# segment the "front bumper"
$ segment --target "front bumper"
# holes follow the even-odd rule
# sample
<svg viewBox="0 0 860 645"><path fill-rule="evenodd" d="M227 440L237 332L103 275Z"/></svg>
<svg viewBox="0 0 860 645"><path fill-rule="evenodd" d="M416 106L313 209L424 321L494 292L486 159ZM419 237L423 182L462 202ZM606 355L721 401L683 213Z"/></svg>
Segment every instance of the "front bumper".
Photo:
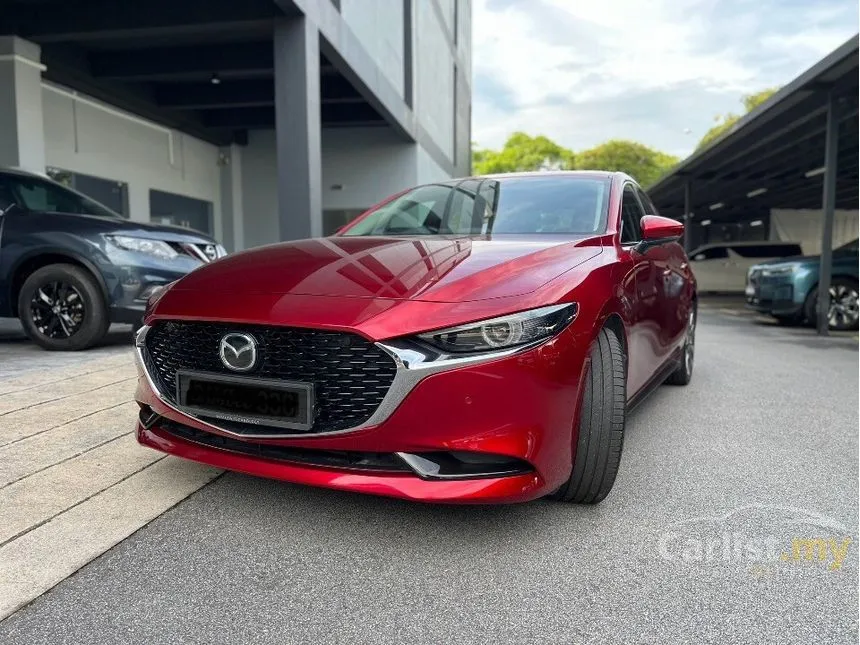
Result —
<svg viewBox="0 0 860 645"><path fill-rule="evenodd" d="M800 313L803 303L796 302L794 286L791 278L760 276L748 281L745 294L747 307L764 314L781 315L794 315Z"/></svg>
<svg viewBox="0 0 860 645"><path fill-rule="evenodd" d="M140 405L158 415L151 424L137 423L138 442L169 454L244 473L303 484L431 502L484 503L523 502L541 497L558 488L570 476L581 375L589 344L568 328L555 338L539 346L511 356L430 374L413 386L396 408L379 424L329 436L303 437L299 435L274 439L244 438L176 410L157 394L138 359L139 378L136 397ZM509 457L526 463L531 471L520 474L444 479L426 477L415 471L375 471L301 463L292 459L263 457L261 447L278 447L319 451L348 451L389 455L457 451ZM192 433L176 434L170 427L175 423L226 441L194 441ZM243 444L242 450L235 449L237 440Z"/></svg>

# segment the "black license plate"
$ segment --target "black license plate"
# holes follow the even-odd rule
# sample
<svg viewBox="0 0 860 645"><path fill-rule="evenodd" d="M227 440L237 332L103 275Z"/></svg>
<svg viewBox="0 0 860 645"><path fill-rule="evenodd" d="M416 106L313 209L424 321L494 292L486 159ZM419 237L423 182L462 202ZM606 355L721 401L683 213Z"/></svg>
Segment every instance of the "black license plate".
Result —
<svg viewBox="0 0 860 645"><path fill-rule="evenodd" d="M183 409L193 413L249 423L270 425L298 429L309 429L312 421L313 389L311 384L193 372L178 372L176 378L178 403Z"/></svg>

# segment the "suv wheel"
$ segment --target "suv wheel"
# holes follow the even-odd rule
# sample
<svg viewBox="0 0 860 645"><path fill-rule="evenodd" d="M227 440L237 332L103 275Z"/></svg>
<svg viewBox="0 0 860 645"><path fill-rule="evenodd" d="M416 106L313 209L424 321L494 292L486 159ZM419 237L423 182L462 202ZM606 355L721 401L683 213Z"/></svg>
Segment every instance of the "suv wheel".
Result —
<svg viewBox="0 0 860 645"><path fill-rule="evenodd" d="M20 291L18 301L18 313L24 330L31 340L47 350L69 351L85 349L99 342L106 334L109 324L107 308L100 289L94 278L85 270L72 264L53 264L38 269L27 278Z"/></svg>
<svg viewBox="0 0 860 645"><path fill-rule="evenodd" d="M832 280L830 288L830 310L828 316L829 329L839 331L857 329L860 318L860 312L858 308L858 284L856 280L844 277L837 277ZM808 295L805 306L806 316L810 324L815 326L817 322L818 288L816 287Z"/></svg>

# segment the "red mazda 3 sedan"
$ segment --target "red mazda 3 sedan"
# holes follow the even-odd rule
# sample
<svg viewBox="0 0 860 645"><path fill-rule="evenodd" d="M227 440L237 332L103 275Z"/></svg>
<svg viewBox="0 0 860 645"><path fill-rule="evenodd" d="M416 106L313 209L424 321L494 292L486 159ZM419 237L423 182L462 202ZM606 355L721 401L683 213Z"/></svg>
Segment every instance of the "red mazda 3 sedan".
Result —
<svg viewBox="0 0 860 645"><path fill-rule="evenodd" d="M271 245L232 255L199 268L153 296L135 342L140 376L136 397L141 409L136 433L140 443L171 454L228 469L298 483L433 502L519 502L547 496L570 502L597 503L609 493L619 469L627 411L661 382L686 385L692 375L696 318L696 285L681 245L682 224L658 216L652 202L628 175L604 172L554 172L478 177L428 184L400 193L363 214L333 236Z"/></svg>

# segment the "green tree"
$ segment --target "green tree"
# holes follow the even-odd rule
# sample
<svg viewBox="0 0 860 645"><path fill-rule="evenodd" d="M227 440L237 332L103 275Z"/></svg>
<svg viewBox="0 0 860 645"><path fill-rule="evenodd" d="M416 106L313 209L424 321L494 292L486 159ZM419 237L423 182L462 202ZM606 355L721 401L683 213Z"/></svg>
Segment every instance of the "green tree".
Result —
<svg viewBox="0 0 860 645"><path fill-rule="evenodd" d="M522 132L514 132L508 139L501 150L481 149L473 149L473 173L484 174L539 170L543 168L562 169L572 169L574 165L574 155L571 151L557 144L544 136L533 137Z"/></svg>
<svg viewBox="0 0 860 645"><path fill-rule="evenodd" d="M576 168L586 170L596 170L619 171L627 173L645 187L651 185L678 163L679 159L636 142L624 140L611 140L590 149L576 154Z"/></svg>
<svg viewBox="0 0 860 645"><path fill-rule="evenodd" d="M696 147L697 150L704 148L730 130L741 118L766 101L777 92L780 88L769 88L758 92L743 96L741 101L745 109L743 116L733 113L722 114L715 117L716 124L709 130L705 134Z"/></svg>

